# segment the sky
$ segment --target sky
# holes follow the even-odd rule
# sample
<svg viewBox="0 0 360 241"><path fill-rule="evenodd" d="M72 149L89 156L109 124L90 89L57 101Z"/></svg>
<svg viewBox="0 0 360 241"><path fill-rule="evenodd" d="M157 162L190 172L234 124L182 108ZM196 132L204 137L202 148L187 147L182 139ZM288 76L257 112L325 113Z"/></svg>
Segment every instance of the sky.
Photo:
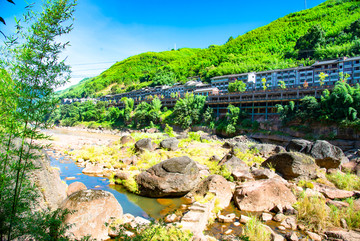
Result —
<svg viewBox="0 0 360 241"><path fill-rule="evenodd" d="M290 13L305 9L305 1L307 8L311 8L325 1L323 0L251 0L224 0L220 1L186 0L179 1L147 0L128 1L120 0L77 0L73 32L62 38L71 43L62 56L67 58L67 62L72 68L72 77L67 85L62 87L62 89L78 82L83 78L97 76L116 62L137 54L152 51L157 52L170 50L176 48L205 48L213 44L220 45L225 43L230 36L236 37L254 29L268 24L273 21ZM42 0L13 0L17 5L10 4L5 0L0 0L0 15L6 20L7 26L0 26L0 30L7 34L14 31L14 17L20 18L25 11L25 6L29 3L35 2L35 10L40 9ZM0 36L0 40L5 39Z"/></svg>

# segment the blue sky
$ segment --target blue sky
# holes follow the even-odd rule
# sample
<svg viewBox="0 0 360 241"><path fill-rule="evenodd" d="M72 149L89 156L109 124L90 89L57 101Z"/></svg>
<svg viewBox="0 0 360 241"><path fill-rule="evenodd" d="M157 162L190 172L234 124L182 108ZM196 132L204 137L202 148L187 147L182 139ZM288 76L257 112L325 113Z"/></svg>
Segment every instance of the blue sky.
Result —
<svg viewBox="0 0 360 241"><path fill-rule="evenodd" d="M86 77L96 76L116 62L137 54L150 51L156 52L170 50L175 47L205 48L212 44L220 45L225 43L230 36L236 37L256 28L267 24L290 13L305 9L305 0L256 0L250 1L236 0L208 1L198 0L167 1L159 0L146 1L140 0L135 1L113 0L102 1L98 0L78 0L75 16L74 29L71 34L65 37L73 45L64 53L73 71L70 85L76 83ZM21 17L27 2L23 0L14 0L16 7L4 0L0 0L0 16L5 18L8 26L1 26L1 30L8 33L13 31L14 21L14 16ZM313 7L325 1L323 0L306 0L307 8ZM41 1L34 0L38 6Z"/></svg>

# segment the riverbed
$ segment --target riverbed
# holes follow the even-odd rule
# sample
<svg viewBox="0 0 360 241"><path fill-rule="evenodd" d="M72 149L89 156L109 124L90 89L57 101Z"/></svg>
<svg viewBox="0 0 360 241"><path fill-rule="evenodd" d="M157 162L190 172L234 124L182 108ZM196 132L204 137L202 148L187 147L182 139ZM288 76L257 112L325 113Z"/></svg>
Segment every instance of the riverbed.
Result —
<svg viewBox="0 0 360 241"><path fill-rule="evenodd" d="M135 216L140 216L149 219L158 219L176 210L182 203L180 198L163 198L159 199L143 197L129 192L119 185L110 185L109 181L107 178L96 176L86 175L82 173L82 167L77 166L70 156L66 155L66 151L70 151L74 149L79 149L84 145L106 145L118 140L119 136L110 134L98 133L90 133L84 130L53 129L51 130L46 130L45 133L51 136L51 149L47 150L51 163L53 167L59 168L61 179L67 183L68 185L74 182L81 182L85 184L88 189L97 189L111 192L122 206L124 213L129 213Z"/></svg>

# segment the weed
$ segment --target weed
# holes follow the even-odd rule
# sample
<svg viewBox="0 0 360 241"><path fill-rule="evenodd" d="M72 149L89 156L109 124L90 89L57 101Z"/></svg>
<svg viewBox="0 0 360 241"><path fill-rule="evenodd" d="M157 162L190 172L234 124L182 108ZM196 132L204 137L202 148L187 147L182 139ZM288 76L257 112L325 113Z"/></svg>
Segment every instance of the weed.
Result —
<svg viewBox="0 0 360 241"><path fill-rule="evenodd" d="M314 187L313 183L305 180L301 180L298 182L298 186L300 187L313 189Z"/></svg>

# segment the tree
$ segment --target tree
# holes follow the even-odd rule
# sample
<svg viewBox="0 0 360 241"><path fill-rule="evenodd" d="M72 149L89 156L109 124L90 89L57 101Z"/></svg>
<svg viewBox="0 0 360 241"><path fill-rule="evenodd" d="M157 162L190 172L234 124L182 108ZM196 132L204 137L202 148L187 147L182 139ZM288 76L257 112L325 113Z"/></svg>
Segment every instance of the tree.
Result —
<svg viewBox="0 0 360 241"><path fill-rule="evenodd" d="M319 75L319 80L320 86L323 86L327 77L328 77L328 74L323 73L322 71Z"/></svg>
<svg viewBox="0 0 360 241"><path fill-rule="evenodd" d="M268 87L267 83L266 85L267 80L264 78L261 80L262 84L263 90L266 90Z"/></svg>
<svg viewBox="0 0 360 241"><path fill-rule="evenodd" d="M325 33L321 26L319 25L315 25L308 29L307 33L298 39L295 46L295 50L299 50L298 57L300 59L302 59L307 58L313 56L315 50L325 44Z"/></svg>
<svg viewBox="0 0 360 241"><path fill-rule="evenodd" d="M21 21L17 21L16 26L17 31L14 36L7 37L0 62L2 88L0 88L0 96L10 101L11 105L7 107L0 103L2 116L7 116L7 119L0 118L0 149L5 151L0 153L0 201L1 205L0 212L0 239L11 240L27 233L27 224L26 220L36 214L29 214L30 208L35 203L35 196L27 175L34 168L33 160L40 158L43 146L34 141L47 138L38 129L49 127L48 117L52 112L58 102L54 93L56 88L63 85L68 79L70 70L63 60L60 60L60 53L70 44L59 42L59 36L69 33L72 28L71 21L75 4L74 0L49 0L44 3L43 11L38 14L30 10L26 13ZM5 229L7 238L4 234Z"/></svg>
<svg viewBox="0 0 360 241"><path fill-rule="evenodd" d="M178 100L175 105L174 108L174 112L173 112L175 119L175 123L180 125L184 128L187 128L194 124L196 124L200 122L201 121L201 117L204 111L206 96L197 95L191 94L185 94L184 98Z"/></svg>
<svg viewBox="0 0 360 241"><path fill-rule="evenodd" d="M286 85L284 81L280 80L279 82L278 80L278 86L282 89L286 89Z"/></svg>
<svg viewBox="0 0 360 241"><path fill-rule="evenodd" d="M133 112L134 108L134 100L131 98L124 97L120 100L124 103L124 106L125 104L123 117L125 121L126 122L130 121L132 112Z"/></svg>
<svg viewBox="0 0 360 241"><path fill-rule="evenodd" d="M234 82L229 84L228 89L229 92L244 92L246 89L246 84L242 81L235 80L237 81Z"/></svg>
<svg viewBox="0 0 360 241"><path fill-rule="evenodd" d="M2 22L5 26L6 24L6 23L3 17L0 16L0 22ZM5 0L7 1L15 5L14 1L10 0ZM6 37L4 33L1 31L0 30L1 35L2 33L4 37Z"/></svg>

